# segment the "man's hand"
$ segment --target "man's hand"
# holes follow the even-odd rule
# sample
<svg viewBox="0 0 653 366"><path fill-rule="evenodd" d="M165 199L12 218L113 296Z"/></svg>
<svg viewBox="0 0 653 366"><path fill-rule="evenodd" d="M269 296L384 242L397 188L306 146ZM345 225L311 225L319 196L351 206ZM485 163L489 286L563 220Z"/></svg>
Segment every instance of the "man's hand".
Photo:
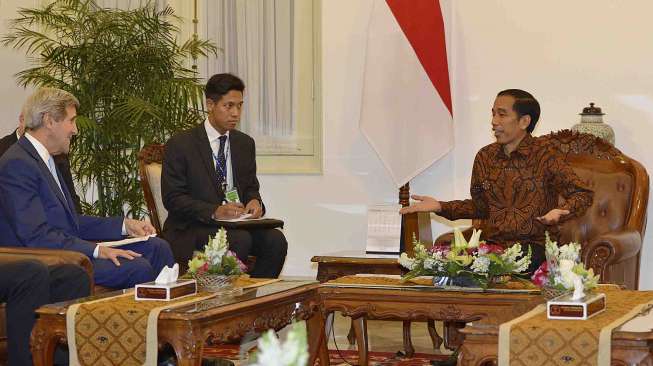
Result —
<svg viewBox="0 0 653 366"><path fill-rule="evenodd" d="M417 212L440 212L442 208L440 202L433 198L428 196L412 195L411 198L419 202L413 204L403 208L399 211L400 215Z"/></svg>
<svg viewBox="0 0 653 366"><path fill-rule="evenodd" d="M124 222L126 231L128 235L134 237L151 235L156 234L156 230L154 228L150 223L146 221L142 221L126 218L125 218Z"/></svg>
<svg viewBox="0 0 653 366"><path fill-rule="evenodd" d="M218 206L213 215L213 219L232 219L240 217L245 211L243 204L239 202L229 202L225 204Z"/></svg>
<svg viewBox="0 0 653 366"><path fill-rule="evenodd" d="M245 207L245 212L251 214L251 218L258 218L262 216L263 211L260 203L257 199L253 199L249 201Z"/></svg>
<svg viewBox="0 0 653 366"><path fill-rule="evenodd" d="M120 266L120 262L118 260L119 257L129 259L127 260L132 260L137 257L141 257L142 255L133 251L120 249L109 247L103 246L99 246L98 254L98 258L107 259L111 260L116 266Z"/></svg>
<svg viewBox="0 0 653 366"><path fill-rule="evenodd" d="M570 212L569 210L559 209L553 209L543 216L537 217L536 219L542 223L546 225L554 225L554 224L558 223L562 216L568 215Z"/></svg>

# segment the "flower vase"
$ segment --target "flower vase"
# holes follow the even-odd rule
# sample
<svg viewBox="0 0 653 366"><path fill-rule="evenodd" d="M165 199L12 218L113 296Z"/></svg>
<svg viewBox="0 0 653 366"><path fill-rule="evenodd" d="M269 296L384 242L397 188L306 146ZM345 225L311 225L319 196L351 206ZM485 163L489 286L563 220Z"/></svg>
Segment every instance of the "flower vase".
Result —
<svg viewBox="0 0 653 366"><path fill-rule="evenodd" d="M203 273L205 274L198 274L193 276L196 280L200 289L207 292L219 293L223 293L227 294L233 292L235 283L239 276L237 275L234 276Z"/></svg>

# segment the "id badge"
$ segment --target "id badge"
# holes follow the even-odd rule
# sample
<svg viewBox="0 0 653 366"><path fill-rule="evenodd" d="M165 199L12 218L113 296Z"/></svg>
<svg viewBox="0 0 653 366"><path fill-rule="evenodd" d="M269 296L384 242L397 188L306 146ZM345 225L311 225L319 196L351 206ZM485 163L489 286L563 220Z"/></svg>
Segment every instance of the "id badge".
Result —
<svg viewBox="0 0 653 366"><path fill-rule="evenodd" d="M238 193L236 189L232 189L225 192L225 200L228 202L240 202Z"/></svg>

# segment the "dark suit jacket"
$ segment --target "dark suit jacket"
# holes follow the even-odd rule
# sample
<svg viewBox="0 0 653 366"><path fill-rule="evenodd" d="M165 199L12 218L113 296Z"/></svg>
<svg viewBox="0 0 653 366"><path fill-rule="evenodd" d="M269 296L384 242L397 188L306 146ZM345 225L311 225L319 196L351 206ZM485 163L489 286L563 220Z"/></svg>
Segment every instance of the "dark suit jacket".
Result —
<svg viewBox="0 0 653 366"><path fill-rule="evenodd" d="M78 215L74 209L71 195L60 172L58 177L63 189L60 189L46 165L42 160L34 147L27 138L21 137L18 142L12 145L0 159L0 246L24 246L73 250L84 253L91 258L96 245L89 240L120 240L123 217L106 218Z"/></svg>
<svg viewBox="0 0 653 366"><path fill-rule="evenodd" d="M81 212L81 202L79 197L75 191L74 184L70 168L70 163L67 154L61 154L54 157L55 163L67 186L72 197L75 208L79 214ZM18 141L15 130L14 132L0 139L0 157L14 144Z"/></svg>
<svg viewBox="0 0 653 366"><path fill-rule="evenodd" d="M169 215L163 227L163 237L171 243L176 259L183 261L191 256L195 243L185 241L206 240L211 231L217 230L217 226L211 216L224 199L224 194L218 184L218 178L212 156L212 151L203 123L190 130L177 134L166 143L162 169L161 186L163 203ZM259 183L256 175L255 142L249 135L232 129L229 134L230 156L234 180L241 202L246 205L252 199L262 200L259 193ZM187 232L196 232L197 238L189 238Z"/></svg>

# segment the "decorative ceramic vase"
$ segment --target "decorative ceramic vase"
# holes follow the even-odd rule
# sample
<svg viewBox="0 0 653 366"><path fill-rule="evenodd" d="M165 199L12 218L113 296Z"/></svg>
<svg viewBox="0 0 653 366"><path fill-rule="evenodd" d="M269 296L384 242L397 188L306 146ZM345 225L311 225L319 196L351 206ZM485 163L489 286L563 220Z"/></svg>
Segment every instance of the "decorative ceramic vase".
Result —
<svg viewBox="0 0 653 366"><path fill-rule="evenodd" d="M234 287L234 285L239 276L232 276L213 274L202 274L193 276L196 280L200 289L209 292L226 292L231 291Z"/></svg>
<svg viewBox="0 0 653 366"><path fill-rule="evenodd" d="M615 141L615 135L613 129L607 124L603 122L603 114L600 107L595 107L595 103L590 103L590 107L585 107L580 115L581 119L580 123L573 126L571 130L579 132L591 134L604 139L614 145Z"/></svg>

